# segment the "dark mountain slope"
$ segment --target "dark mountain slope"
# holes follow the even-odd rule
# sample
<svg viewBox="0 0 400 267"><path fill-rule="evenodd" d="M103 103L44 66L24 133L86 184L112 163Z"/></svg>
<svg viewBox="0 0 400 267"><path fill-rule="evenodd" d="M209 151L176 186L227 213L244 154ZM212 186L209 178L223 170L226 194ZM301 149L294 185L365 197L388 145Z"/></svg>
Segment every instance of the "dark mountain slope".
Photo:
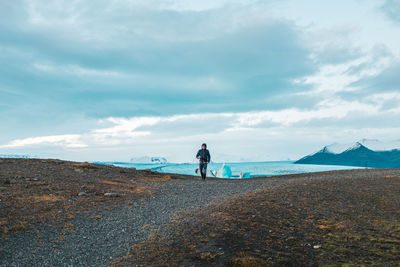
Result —
<svg viewBox="0 0 400 267"><path fill-rule="evenodd" d="M295 164L306 164L329 165L357 166L363 167L386 168L400 168L400 150L382 151L375 151L371 150L359 143L356 143L356 145L339 154L335 154L331 152L325 147L317 153L307 156L295 162Z"/></svg>

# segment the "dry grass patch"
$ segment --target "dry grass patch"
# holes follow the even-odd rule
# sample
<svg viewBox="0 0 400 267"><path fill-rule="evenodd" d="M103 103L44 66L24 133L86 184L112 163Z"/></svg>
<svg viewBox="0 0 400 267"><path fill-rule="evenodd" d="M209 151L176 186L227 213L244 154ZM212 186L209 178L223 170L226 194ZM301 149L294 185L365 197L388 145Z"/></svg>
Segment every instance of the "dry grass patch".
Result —
<svg viewBox="0 0 400 267"><path fill-rule="evenodd" d="M232 260L232 266L235 267L263 267L270 266L272 265L267 263L267 262L260 259L249 256L245 256L243 257L239 257Z"/></svg>
<svg viewBox="0 0 400 267"><path fill-rule="evenodd" d="M145 186L140 186L142 187L136 187L133 191L140 194L146 193L150 193L151 191L151 189L150 188Z"/></svg>
<svg viewBox="0 0 400 267"><path fill-rule="evenodd" d="M32 226L27 222L21 221L23 222L18 222L18 223L13 225L9 227L4 227L2 230L2 237L6 237L10 234L8 233L17 233L17 232L26 230L30 228Z"/></svg>
<svg viewBox="0 0 400 267"><path fill-rule="evenodd" d="M170 181L174 179L176 179L170 175L164 175L159 173L151 172L150 173L153 175L146 176L142 178L144 181L153 182L161 182ZM150 171L146 171L148 172Z"/></svg>
<svg viewBox="0 0 400 267"><path fill-rule="evenodd" d="M346 228L346 225L342 222L338 222L326 220L321 220L317 222L319 223L316 227L320 229L342 229Z"/></svg>
<svg viewBox="0 0 400 267"><path fill-rule="evenodd" d="M64 224L63 229L67 230L72 229L75 227L74 224L70 223L65 225Z"/></svg>
<svg viewBox="0 0 400 267"><path fill-rule="evenodd" d="M72 164L72 166L76 168L89 169L97 169L98 167L98 165L87 163L75 163L77 164Z"/></svg>
<svg viewBox="0 0 400 267"><path fill-rule="evenodd" d="M53 203L55 202L64 200L64 198L55 196L47 195L43 195L39 196L31 196L27 198L29 198L34 202L46 202Z"/></svg>
<svg viewBox="0 0 400 267"><path fill-rule="evenodd" d="M112 185L123 186L129 185L125 182L118 181L102 180L101 182L108 185Z"/></svg>
<svg viewBox="0 0 400 267"><path fill-rule="evenodd" d="M65 219L70 220L75 219L75 216L71 214L67 214L65 217Z"/></svg>

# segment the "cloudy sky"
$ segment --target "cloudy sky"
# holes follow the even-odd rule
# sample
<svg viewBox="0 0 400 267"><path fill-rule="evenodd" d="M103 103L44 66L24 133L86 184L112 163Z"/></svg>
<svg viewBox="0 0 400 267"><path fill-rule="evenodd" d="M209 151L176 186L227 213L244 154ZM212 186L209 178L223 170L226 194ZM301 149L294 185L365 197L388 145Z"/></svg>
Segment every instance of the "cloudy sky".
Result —
<svg viewBox="0 0 400 267"><path fill-rule="evenodd" d="M208 143L215 160L274 160L295 159L333 142L350 143L363 138L379 139L385 141L400 139L400 0L342 0L332 1L306 0L236 0L98 0L94 1L74 0L14 0L0 2L0 154L22 154L78 160L126 161L137 156L164 156L175 162L193 162L193 154L202 142Z"/></svg>

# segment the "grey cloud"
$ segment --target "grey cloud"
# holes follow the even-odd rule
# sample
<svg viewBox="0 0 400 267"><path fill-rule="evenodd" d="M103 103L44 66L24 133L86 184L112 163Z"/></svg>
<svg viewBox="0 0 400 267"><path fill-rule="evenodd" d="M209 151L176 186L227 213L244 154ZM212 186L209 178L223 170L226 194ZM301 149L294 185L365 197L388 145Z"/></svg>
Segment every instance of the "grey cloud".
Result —
<svg viewBox="0 0 400 267"><path fill-rule="evenodd" d="M355 45L354 38L358 29L356 29L349 25L346 26L337 25L327 28L320 29L313 32L309 33L308 40L309 38L309 46L313 48L312 58L316 61L314 62L320 66L329 64L333 64L333 65L346 63L359 58L365 55L365 52L359 46Z"/></svg>
<svg viewBox="0 0 400 267"><path fill-rule="evenodd" d="M3 65L0 77L0 86L21 93L24 97L15 100L9 95L0 101L4 103L10 100L15 101L15 113L33 105L41 113L76 113L94 117L148 115L165 115L183 113L257 110L285 106L296 106L302 103L294 102L278 105L270 100L280 95L302 91L308 88L291 83L295 79L312 73L316 70L309 58L309 51L301 41L301 32L292 23L281 20L268 20L260 23L228 28L238 19L230 17L232 10L219 9L200 12L180 12L168 10L129 9L123 13L121 7L112 8L111 2L107 1L97 7L86 8L71 26L56 19L48 9L41 12L45 15L50 14L49 20L55 19L54 25L36 26L27 21L1 21L0 45L6 49L14 49L13 53L2 56ZM75 66L103 71L111 70L122 73L124 77L75 76L64 72L42 72L33 68L32 63L47 64L62 68L66 66ZM218 88L210 88L208 83L201 84L201 78L211 77L223 82ZM174 77L183 77L186 82L181 84L182 78L174 81ZM21 5L20 13L28 14ZM148 78L136 79L137 74ZM86 33L89 39L82 38ZM104 33L103 40L100 33Z"/></svg>
<svg viewBox="0 0 400 267"><path fill-rule="evenodd" d="M322 49L324 50L317 52L316 56L318 63L322 65L327 64L339 64L348 62L359 58L363 56L364 54L359 48L339 47L329 46Z"/></svg>
<svg viewBox="0 0 400 267"><path fill-rule="evenodd" d="M397 113L385 112L384 111L376 114L366 114L362 112L353 112L345 117L343 118L332 118L316 119L298 124L293 125L293 127L303 127L309 129L316 129L329 128L334 127L343 130L366 129L375 128L373 129L396 128L400 123L400 118Z"/></svg>
<svg viewBox="0 0 400 267"><path fill-rule="evenodd" d="M367 98L372 94L376 94L388 92L397 92L400 88L399 84L400 80L400 63L393 53L383 44L378 44L369 52L371 56L370 60L363 62L356 66L352 66L345 71L344 74L349 75L353 75L362 77L348 86L354 89L350 91L341 91L337 95L345 99L351 100ZM363 72L367 71L376 70L379 66L379 62L385 61L389 60L393 62L389 67L374 75L363 75Z"/></svg>
<svg viewBox="0 0 400 267"><path fill-rule="evenodd" d="M346 95L350 97L354 97L367 96L375 93L392 92L398 92L400 89L400 63L397 63L384 70L380 73L376 75L363 78L355 82L350 85L352 87L359 88L355 91L347 92L343 92L342 95Z"/></svg>
<svg viewBox="0 0 400 267"><path fill-rule="evenodd" d="M209 134L221 132L231 127L233 123L234 117L224 116L203 115L195 118L190 118L182 119L175 121L164 121L152 126L143 126L134 130L141 131L151 131L155 135L160 136L167 135L165 136L177 135L181 136L192 135L196 135Z"/></svg>
<svg viewBox="0 0 400 267"><path fill-rule="evenodd" d="M372 58L370 60L366 61L354 66L354 65L350 66L344 73L344 74L351 75L359 75L364 71L375 67L376 63L382 60L387 59L392 59L394 56L392 52L390 50L385 44L379 43L380 44L376 44L367 54Z"/></svg>
<svg viewBox="0 0 400 267"><path fill-rule="evenodd" d="M400 1L396 0L386 0L382 6L381 7L382 10L387 16L389 18L396 22L400 22Z"/></svg>

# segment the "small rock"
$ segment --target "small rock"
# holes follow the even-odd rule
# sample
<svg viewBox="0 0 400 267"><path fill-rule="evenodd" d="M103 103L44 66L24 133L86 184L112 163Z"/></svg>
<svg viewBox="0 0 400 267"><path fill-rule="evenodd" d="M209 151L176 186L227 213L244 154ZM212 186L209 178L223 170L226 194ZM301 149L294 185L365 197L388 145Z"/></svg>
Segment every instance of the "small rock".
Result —
<svg viewBox="0 0 400 267"><path fill-rule="evenodd" d="M314 249L318 249L321 248L321 245L314 245L313 247Z"/></svg>
<svg viewBox="0 0 400 267"><path fill-rule="evenodd" d="M109 193L104 193L104 196L111 197L119 197L119 194L115 193L113 193L107 192Z"/></svg>
<svg viewBox="0 0 400 267"><path fill-rule="evenodd" d="M78 173L83 173L83 170L81 169L75 169L74 171Z"/></svg>
<svg viewBox="0 0 400 267"><path fill-rule="evenodd" d="M25 181L31 181L31 178L25 178Z"/></svg>
<svg viewBox="0 0 400 267"><path fill-rule="evenodd" d="M0 187L0 190L7 190L9 188L5 187Z"/></svg>
<svg viewBox="0 0 400 267"><path fill-rule="evenodd" d="M88 193L84 192L80 192L79 191L78 196L88 196Z"/></svg>

